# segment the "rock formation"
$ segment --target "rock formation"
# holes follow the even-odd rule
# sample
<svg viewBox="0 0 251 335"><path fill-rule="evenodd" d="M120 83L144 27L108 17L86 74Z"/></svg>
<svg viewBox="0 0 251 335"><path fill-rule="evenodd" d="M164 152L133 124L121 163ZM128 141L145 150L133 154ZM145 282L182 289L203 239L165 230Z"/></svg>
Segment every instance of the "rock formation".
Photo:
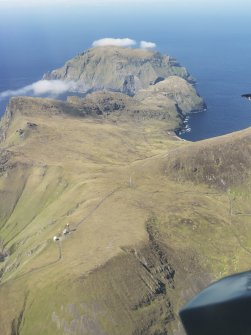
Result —
<svg viewBox="0 0 251 335"><path fill-rule="evenodd" d="M132 96L141 88L145 89L150 85L158 82L162 78L164 79L174 75L181 77L193 83L192 78L184 67L181 67L175 59L169 56L162 55L158 52L147 50L116 47L112 46L108 47L98 47L90 49L70 60L62 67L44 75L44 79L58 79L78 82L78 91L83 92L99 90L104 90L118 91Z"/></svg>

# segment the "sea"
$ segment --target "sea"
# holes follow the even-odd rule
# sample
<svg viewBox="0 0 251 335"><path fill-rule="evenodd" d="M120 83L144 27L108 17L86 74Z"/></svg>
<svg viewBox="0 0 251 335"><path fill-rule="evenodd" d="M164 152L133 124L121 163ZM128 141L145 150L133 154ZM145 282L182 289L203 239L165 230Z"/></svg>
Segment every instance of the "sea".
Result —
<svg viewBox="0 0 251 335"><path fill-rule="evenodd" d="M177 10L171 11L166 7L145 8L141 5L108 8L104 6L85 6L60 7L26 8L5 8L0 11L0 93L10 90L16 90L40 80L45 73L61 66L69 59L89 48L95 40L107 37L122 38L128 38L153 42L157 44L156 50L175 57L181 65L186 67L190 73L195 79L198 92L205 100L207 107L206 111L193 114L186 120L186 129L179 134L185 140L196 141L213 137L240 130L251 126L251 102L241 97L242 93L251 93L251 29L249 13L201 12L184 12ZM7 98L0 101L0 116L4 113L8 100Z"/></svg>

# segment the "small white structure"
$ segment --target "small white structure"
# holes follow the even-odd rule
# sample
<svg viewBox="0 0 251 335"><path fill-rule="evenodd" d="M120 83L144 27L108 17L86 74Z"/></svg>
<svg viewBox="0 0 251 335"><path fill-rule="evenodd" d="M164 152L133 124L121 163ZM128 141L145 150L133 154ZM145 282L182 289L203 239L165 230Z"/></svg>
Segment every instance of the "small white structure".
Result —
<svg viewBox="0 0 251 335"><path fill-rule="evenodd" d="M63 231L63 234L66 235L70 233L70 228L68 223Z"/></svg>
<svg viewBox="0 0 251 335"><path fill-rule="evenodd" d="M54 236L53 239L54 242L59 241L59 237L58 236Z"/></svg>

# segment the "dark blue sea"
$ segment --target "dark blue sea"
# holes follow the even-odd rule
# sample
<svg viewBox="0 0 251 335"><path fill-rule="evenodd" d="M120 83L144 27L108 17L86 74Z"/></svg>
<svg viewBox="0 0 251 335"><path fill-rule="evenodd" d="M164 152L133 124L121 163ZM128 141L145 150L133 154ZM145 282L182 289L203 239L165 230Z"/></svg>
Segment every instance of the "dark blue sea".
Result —
<svg viewBox="0 0 251 335"><path fill-rule="evenodd" d="M91 46L93 41L105 37L128 37L139 41L143 40L156 42L158 51L176 57L180 63L188 69L197 82L197 88L207 105L207 111L192 115L187 123L191 131L180 135L185 139L194 141L228 133L251 126L251 102L240 97L242 93L251 93L251 28L249 16L241 13L237 15L220 13L185 13L177 11L169 11L167 7L143 8L139 6L124 8L117 7L111 8L92 6L81 6L64 8L29 8L14 10L7 9L0 11L0 92L19 89L41 79L44 73L61 66L69 59ZM4 112L8 100L0 101L0 115Z"/></svg>

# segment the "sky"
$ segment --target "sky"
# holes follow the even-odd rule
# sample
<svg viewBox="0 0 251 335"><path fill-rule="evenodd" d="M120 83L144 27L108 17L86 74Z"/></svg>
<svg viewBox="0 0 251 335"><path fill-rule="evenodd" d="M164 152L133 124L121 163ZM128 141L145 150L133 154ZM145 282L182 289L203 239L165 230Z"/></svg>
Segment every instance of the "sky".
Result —
<svg viewBox="0 0 251 335"><path fill-rule="evenodd" d="M183 0L52 0L0 0L0 9L14 7L31 7L35 8L44 7L53 7L61 5L62 6L86 6L90 7L101 6L116 6L116 7L125 5L126 6L152 6L150 7L163 6L171 8L169 9L190 10L204 10L228 12L231 11L234 13L236 11L240 12L242 11L244 12L251 8L251 0Z"/></svg>

